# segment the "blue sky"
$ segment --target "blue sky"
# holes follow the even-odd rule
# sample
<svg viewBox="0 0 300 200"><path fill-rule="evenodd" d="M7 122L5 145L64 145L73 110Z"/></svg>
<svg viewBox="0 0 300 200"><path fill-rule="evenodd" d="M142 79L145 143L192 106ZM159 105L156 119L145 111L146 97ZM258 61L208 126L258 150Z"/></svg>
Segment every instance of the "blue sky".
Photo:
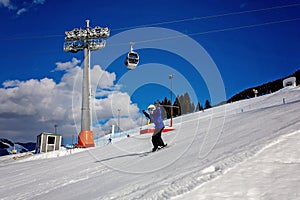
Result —
<svg viewBox="0 0 300 200"><path fill-rule="evenodd" d="M72 1L36 0L26 1L0 0L0 15L1 19L0 40L1 47L0 60L1 69L0 78L1 87L0 126L1 136L20 141L35 140L35 135L42 131L53 132L53 125L58 123L58 130L69 136L78 132L78 113L74 104L74 87L74 74L79 73L82 66L83 52L74 54L63 52L64 32L76 28L84 28L86 19L90 19L90 26L110 27L111 33L105 49L91 53L91 68L94 68L93 75L100 74L102 78L96 77L95 96L99 99L94 102L95 133L101 133L114 122L117 108L121 108L124 129L139 125L141 119L139 112L155 100L170 96L168 74L175 74L173 81L174 95L181 95L187 90L196 104L197 100L204 105L206 99L214 101L215 83L221 87L220 79L226 92L225 100L241 91L291 74L300 68L300 53L299 49L300 39L300 2L296 0L270 0L265 1L253 0L235 0L223 1L219 0L203 1L182 0L166 1L88 1L76 0ZM141 55L138 69L128 72L123 63L131 39L135 42L134 48ZM194 42L203 49L203 66L199 65L200 70L195 69L190 59L179 55L193 55L195 60L200 53L190 46L188 41ZM148 31L150 26L162 31L140 35L141 27ZM155 44L150 41L153 37L159 40ZM105 105L110 105L110 111L105 111ZM213 60L214 66L204 64ZM127 38L125 33L132 33ZM139 78L146 82L138 82ZM99 121L106 122L97 125ZM123 105L119 101L128 103ZM207 77L206 72L211 74Z"/></svg>

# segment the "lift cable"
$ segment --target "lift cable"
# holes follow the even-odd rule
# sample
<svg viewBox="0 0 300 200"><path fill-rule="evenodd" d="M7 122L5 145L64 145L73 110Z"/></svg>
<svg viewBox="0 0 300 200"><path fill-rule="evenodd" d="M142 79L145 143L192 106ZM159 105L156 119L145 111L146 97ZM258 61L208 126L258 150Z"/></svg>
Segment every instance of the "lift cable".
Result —
<svg viewBox="0 0 300 200"><path fill-rule="evenodd" d="M280 6L278 6L266 8L257 9L244 11L234 12L222 14L204 16L202 17L196 17L183 19L167 21L155 23L146 24L142 25L132 26L119 28L111 29L111 31L115 31L126 30L136 28L146 27L163 25L177 23L181 23L190 21L194 21L206 19L216 18L229 16L238 15L249 13L265 11L279 9L294 7L300 6L300 3L296 4L292 4ZM0 38L0 42L2 40L16 40L35 39L42 39L49 38L62 37L65 35L61 34L57 34L53 35L28 36L18 37L14 37Z"/></svg>
<svg viewBox="0 0 300 200"><path fill-rule="evenodd" d="M151 39L149 40L135 41L135 44L137 44L153 42L166 40L175 39L186 37L202 35L216 33L228 31L240 30L242 29L258 27L276 24L285 23L289 22L300 21L300 18L292 18L294 19L290 19L275 21L267 22L263 23L255 24L240 26L226 28L200 32L185 34L176 35L167 37ZM33 53L34 54L38 53L42 53L59 52L56 50L45 50L45 51L25 52L24 51L25 54L29 54ZM107 44L110 46L117 46L128 45L128 41L123 43L111 44ZM16 53L0 53L0 56L4 56L15 55ZM23 52L18 52L18 53L22 53L23 54Z"/></svg>

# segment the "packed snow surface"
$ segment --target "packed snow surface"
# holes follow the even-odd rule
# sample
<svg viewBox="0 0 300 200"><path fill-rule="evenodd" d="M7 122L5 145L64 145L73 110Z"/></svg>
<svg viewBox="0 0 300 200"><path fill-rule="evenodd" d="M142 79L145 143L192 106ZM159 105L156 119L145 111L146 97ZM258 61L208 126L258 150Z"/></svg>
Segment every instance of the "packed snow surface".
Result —
<svg viewBox="0 0 300 200"><path fill-rule="evenodd" d="M25 156L15 159L11 156L0 157L0 199L206 199L300 199L300 107L300 88L286 88L278 92L217 107L208 110L174 118L173 125L177 130L163 134L163 138L168 144L168 148L149 154L143 154L152 148L150 134L139 135L139 128L131 130L129 138L125 137L121 140L113 140L111 144L99 147L91 148L77 152L66 150L45 154Z"/></svg>

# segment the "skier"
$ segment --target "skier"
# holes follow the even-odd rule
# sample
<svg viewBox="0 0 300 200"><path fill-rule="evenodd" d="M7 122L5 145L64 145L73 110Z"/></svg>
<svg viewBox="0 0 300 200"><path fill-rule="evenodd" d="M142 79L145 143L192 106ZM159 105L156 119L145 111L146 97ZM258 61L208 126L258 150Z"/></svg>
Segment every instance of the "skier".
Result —
<svg viewBox="0 0 300 200"><path fill-rule="evenodd" d="M148 118L155 124L155 128L154 132L152 136L152 141L153 147L152 151L154 152L155 151L159 148L162 148L168 145L164 143L161 137L161 134L164 128L165 128L164 123L161 116L161 110L158 104L157 106L151 104L151 105L148 106L148 110L149 114L144 110L142 111L144 115Z"/></svg>

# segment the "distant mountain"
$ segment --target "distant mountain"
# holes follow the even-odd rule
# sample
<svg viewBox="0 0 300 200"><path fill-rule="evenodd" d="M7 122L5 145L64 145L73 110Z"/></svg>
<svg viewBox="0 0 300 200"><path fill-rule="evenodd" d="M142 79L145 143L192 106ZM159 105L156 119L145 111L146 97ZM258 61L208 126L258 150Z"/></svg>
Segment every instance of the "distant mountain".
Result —
<svg viewBox="0 0 300 200"><path fill-rule="evenodd" d="M32 142L24 143L17 142L16 144L18 144L24 147L29 151L31 151L35 150L36 145L37 144Z"/></svg>
<svg viewBox="0 0 300 200"><path fill-rule="evenodd" d="M16 153L21 153L28 152L29 150L23 146L19 144L13 142L5 138L0 138L0 156L2 156L12 154L12 150L15 149L16 151Z"/></svg>
<svg viewBox="0 0 300 200"><path fill-rule="evenodd" d="M259 96L275 92L283 88L283 80L290 77L296 77L296 84L299 85L300 83L300 70L299 70L289 76L269 82L265 84L258 86L249 88L237 94L232 97L227 101L228 103L237 101L245 99L252 98L255 96L253 89L257 90L258 97Z"/></svg>

